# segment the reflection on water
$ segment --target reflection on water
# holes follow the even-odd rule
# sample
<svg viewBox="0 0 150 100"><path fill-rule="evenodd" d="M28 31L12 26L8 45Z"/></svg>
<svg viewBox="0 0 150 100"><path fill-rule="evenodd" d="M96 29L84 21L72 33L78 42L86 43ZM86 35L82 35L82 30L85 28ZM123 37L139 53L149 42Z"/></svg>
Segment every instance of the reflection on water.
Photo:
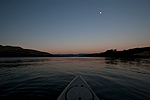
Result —
<svg viewBox="0 0 150 100"><path fill-rule="evenodd" d="M1 58L0 61L1 67L16 67L20 66L18 67L25 66L26 66L40 63L41 61L42 63L50 60L51 59L43 58L32 58L34 57L28 58L20 58L22 57L17 58L13 57L15 58Z"/></svg>
<svg viewBox="0 0 150 100"><path fill-rule="evenodd" d="M53 58L36 58L32 57L30 58L0 58L0 100L11 99L24 99L52 100L56 100L59 95L72 79L77 75L81 75L88 83L95 92L99 98L101 98L104 100L128 100L141 99L146 100L150 99L150 63L150 59L125 59L103 58L95 58L85 57L78 58L80 57L76 57L70 58L72 57L60 58L55 57Z"/></svg>
<svg viewBox="0 0 150 100"><path fill-rule="evenodd" d="M135 72L139 73L146 74L150 75L150 71L149 73L150 67L150 60L148 59L141 58L143 59L139 58L134 58L136 59L130 58L131 59L127 58L118 59L112 58L105 58L105 60L106 64L110 64L112 68L112 65L116 65L114 67L118 69L119 70L126 70Z"/></svg>

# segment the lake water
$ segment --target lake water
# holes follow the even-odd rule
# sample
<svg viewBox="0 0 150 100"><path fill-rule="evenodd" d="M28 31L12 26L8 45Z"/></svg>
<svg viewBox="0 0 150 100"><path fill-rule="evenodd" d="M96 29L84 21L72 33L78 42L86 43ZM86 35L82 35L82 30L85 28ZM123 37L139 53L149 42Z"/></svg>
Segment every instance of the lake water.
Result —
<svg viewBox="0 0 150 100"><path fill-rule="evenodd" d="M73 78L77 75L81 75L87 82L96 94L100 98L104 100L150 100L150 59L117 59L97 57L96 58L88 57L68 57L56 58L58 57L50 58L37 58L32 57L30 58L0 58L0 100L38 100L56 100L60 94Z"/></svg>

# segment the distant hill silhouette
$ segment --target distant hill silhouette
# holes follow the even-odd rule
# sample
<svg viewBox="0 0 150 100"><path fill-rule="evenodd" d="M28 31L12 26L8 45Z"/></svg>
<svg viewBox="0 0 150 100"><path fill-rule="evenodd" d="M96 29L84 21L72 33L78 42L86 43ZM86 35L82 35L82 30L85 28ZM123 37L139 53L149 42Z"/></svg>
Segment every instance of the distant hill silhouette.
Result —
<svg viewBox="0 0 150 100"><path fill-rule="evenodd" d="M28 49L24 49L20 47L12 46L4 46L0 45L0 57L52 57L53 55L49 53L45 52L38 51L36 50Z"/></svg>
<svg viewBox="0 0 150 100"><path fill-rule="evenodd" d="M127 50L119 51L118 51L115 49L107 50L107 51L102 53L98 53L92 54L84 55L84 57L122 57L126 58L137 57L149 57L150 59L150 47L145 47L143 48L135 48Z"/></svg>
<svg viewBox="0 0 150 100"><path fill-rule="evenodd" d="M81 57L85 55L88 55L86 54L54 54L55 57Z"/></svg>
<svg viewBox="0 0 150 100"><path fill-rule="evenodd" d="M0 57L116 57L125 58L140 57L146 57L150 58L150 47L136 48L130 49L128 50L118 51L115 49L108 50L105 52L100 53L88 54L55 54L55 55L45 52L38 51L36 50L28 49L24 49L20 47L12 46L4 46L0 45Z"/></svg>

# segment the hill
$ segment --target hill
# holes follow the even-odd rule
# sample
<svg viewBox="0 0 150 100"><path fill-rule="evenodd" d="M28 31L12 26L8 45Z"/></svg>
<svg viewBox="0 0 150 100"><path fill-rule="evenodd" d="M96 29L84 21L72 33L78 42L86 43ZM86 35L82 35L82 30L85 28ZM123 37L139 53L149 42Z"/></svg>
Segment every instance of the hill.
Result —
<svg viewBox="0 0 150 100"><path fill-rule="evenodd" d="M38 51L36 50L28 49L24 49L20 47L12 46L4 46L0 45L0 57L52 57L53 55L49 53L45 52Z"/></svg>
<svg viewBox="0 0 150 100"><path fill-rule="evenodd" d="M136 57L150 57L150 47L146 47L142 48L135 48L127 50L119 51L115 50L117 49L112 50L114 49L108 50L107 51L102 53L98 53L92 54L84 55L84 57L122 57L126 58L129 57L127 58Z"/></svg>

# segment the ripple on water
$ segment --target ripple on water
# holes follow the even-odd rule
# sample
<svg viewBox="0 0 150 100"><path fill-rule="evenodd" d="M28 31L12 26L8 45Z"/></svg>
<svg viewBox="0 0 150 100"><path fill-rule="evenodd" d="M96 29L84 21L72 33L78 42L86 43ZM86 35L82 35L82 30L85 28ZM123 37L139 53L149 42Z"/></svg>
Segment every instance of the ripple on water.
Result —
<svg viewBox="0 0 150 100"><path fill-rule="evenodd" d="M59 95L73 78L77 75L81 75L87 82L99 97L105 100L126 100L143 99L147 100L150 99L150 79L149 81L150 75L150 59L130 60L98 58L90 58L83 57L85 58L72 57L74 58L12 58L6 59L8 58L2 59L0 57L0 100L13 99L21 99L25 100L29 99L48 100L56 100Z"/></svg>

